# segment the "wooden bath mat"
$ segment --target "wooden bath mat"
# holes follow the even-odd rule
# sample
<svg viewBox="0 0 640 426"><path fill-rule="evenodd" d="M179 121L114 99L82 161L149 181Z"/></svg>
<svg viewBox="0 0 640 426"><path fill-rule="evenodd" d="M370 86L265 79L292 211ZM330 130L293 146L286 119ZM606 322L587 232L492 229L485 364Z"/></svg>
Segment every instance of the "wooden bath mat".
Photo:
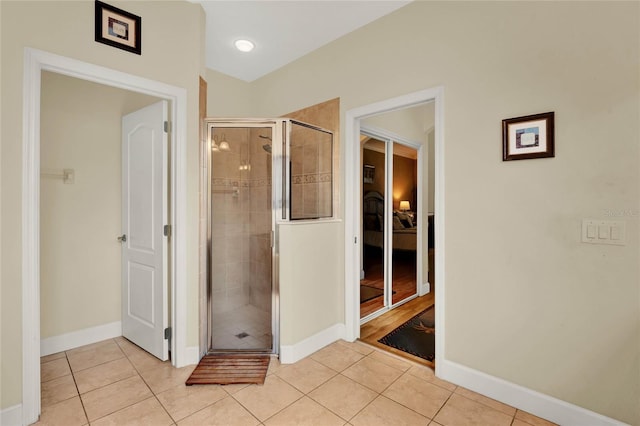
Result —
<svg viewBox="0 0 640 426"><path fill-rule="evenodd" d="M266 354L210 354L203 357L198 365L187 380L185 385L204 384L218 384L222 385L231 384L264 384L264 382L270 359L270 355Z"/></svg>

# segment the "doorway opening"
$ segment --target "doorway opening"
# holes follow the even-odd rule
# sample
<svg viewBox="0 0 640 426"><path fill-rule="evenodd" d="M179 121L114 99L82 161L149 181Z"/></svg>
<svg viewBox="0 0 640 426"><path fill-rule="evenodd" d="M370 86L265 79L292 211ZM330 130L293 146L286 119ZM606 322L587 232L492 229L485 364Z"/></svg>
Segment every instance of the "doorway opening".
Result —
<svg viewBox="0 0 640 426"><path fill-rule="evenodd" d="M431 303L435 303L435 320L437 331L435 335L435 354L436 374L438 374L438 359L442 359L444 344L444 297L445 293L444 270L444 158L442 126L444 113L443 105L444 95L442 86L406 95L347 111L345 127L347 132L346 167L346 178L345 275L346 338L351 341L362 337L360 310L360 283L362 271L360 259L366 242L363 232L364 194L361 194L365 174L361 144L362 130L368 126L367 120L389 113L405 111L414 107L431 103L433 108L433 124L422 128L422 137L413 139L424 141L422 146L427 147L428 138L425 134L431 131L434 150L433 155L434 163L432 169L417 179L423 186L417 193L424 194L424 206L416 216L423 232L418 231L418 236L424 240L424 250L415 262L422 262L423 268L418 267L418 272L423 271L423 282L418 283L417 295L433 299ZM433 267L429 269L428 243L430 233L434 241L433 246L439 248L434 253ZM384 211L391 227L393 203L385 197L385 204L390 208ZM426 193L432 180L433 210L426 206L428 198ZM430 281L426 281L430 269L433 274L433 281L438 282L438 291L433 294ZM410 308L420 301L421 297L416 297L403 305L403 308ZM387 232L385 241L390 248L392 244L391 232ZM429 220L429 212L433 212L433 221ZM387 299L392 299L393 294L386 294ZM378 314L373 313L371 318L365 318L369 321ZM391 276L389 270L385 276ZM427 177L432 173L433 179ZM384 267L389 268L388 262Z"/></svg>
<svg viewBox="0 0 640 426"><path fill-rule="evenodd" d="M24 81L23 148L22 211L23 219L22 242L22 320L23 392L22 407L24 424L30 424L37 421L41 409L40 404L40 263L40 135L41 77L44 70L148 95L167 100L171 105L171 119L175 129L170 138L171 171L168 185L173 197L169 208L175 235L170 244L171 304L171 326L174 331L171 345L173 366L179 367L192 363L193 354L186 346L186 216L186 121L187 97L184 89L99 66L34 49L26 48L25 53Z"/></svg>
<svg viewBox="0 0 640 426"><path fill-rule="evenodd" d="M40 231L41 355L45 356L122 335L164 360L168 357L168 343L161 334L169 321L168 307L159 297L166 297L168 290L165 255L167 242L162 237L162 224L166 222L168 197L163 195L166 178L151 186L139 186L143 170L139 166L140 156L128 156L123 164L123 153L133 151L123 148L123 132L126 136L127 146L156 145L155 152L162 154L167 145L163 141L162 122L166 119L163 109L153 108L150 113L145 111L151 104L160 105L158 98L43 70L41 86L41 132ZM137 278L149 276L144 271L154 271L155 282L148 288L155 288L156 303L146 303L147 292L134 291L148 286ZM132 189L142 193L153 193L158 217L151 219L148 203L140 195L126 196ZM123 254L136 250L134 263L123 263ZM135 133L121 131L124 116L128 127L135 128ZM165 170L168 166L168 157L155 163ZM158 325L159 330L148 332L148 324ZM142 224L157 223L157 230ZM125 264L133 273L123 273ZM149 244L148 237L154 240L159 244ZM164 351L156 351L155 347L164 347ZM151 307L156 314L150 315Z"/></svg>

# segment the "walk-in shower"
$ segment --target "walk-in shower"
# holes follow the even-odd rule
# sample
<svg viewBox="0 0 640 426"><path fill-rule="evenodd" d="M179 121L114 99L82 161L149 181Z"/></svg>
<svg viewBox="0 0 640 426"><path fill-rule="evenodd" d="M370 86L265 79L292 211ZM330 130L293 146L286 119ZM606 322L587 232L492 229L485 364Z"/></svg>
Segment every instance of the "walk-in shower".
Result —
<svg viewBox="0 0 640 426"><path fill-rule="evenodd" d="M230 351L253 351L277 353L279 344L278 249L278 222L296 220L313 220L333 217L333 133L311 125L288 119L247 120L243 119L205 119L204 132L209 147L208 176L208 255L207 316L209 352Z"/></svg>

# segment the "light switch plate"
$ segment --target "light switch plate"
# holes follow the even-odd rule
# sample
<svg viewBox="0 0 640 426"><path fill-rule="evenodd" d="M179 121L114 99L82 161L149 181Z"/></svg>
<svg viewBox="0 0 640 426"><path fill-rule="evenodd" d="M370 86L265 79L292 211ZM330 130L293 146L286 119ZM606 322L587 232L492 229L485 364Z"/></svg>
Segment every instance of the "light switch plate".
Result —
<svg viewBox="0 0 640 426"><path fill-rule="evenodd" d="M625 221L619 221L592 219L583 219L582 224L582 230L581 241L585 243L592 244L619 245L626 245Z"/></svg>

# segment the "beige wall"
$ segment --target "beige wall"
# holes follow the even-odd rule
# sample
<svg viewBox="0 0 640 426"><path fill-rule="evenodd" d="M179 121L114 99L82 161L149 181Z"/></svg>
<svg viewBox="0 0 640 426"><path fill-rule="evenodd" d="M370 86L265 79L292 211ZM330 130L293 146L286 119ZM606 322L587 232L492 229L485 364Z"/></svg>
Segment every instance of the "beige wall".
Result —
<svg viewBox="0 0 640 426"><path fill-rule="evenodd" d="M122 233L121 222L121 117L156 101L156 98L93 83L44 71L42 78L41 99L41 168L44 172L59 173L67 167L75 170L74 184L64 184L62 179L47 177L41 179L40 261L41 273L41 337L46 338L117 321L121 319L121 245L115 238Z"/></svg>
<svg viewBox="0 0 640 426"><path fill-rule="evenodd" d="M282 345L293 345L336 324L344 322L344 296L332 290L337 282L343 282L344 258L336 254L344 244L340 230L342 223L334 222L319 223L293 223L278 226L280 250L280 315L281 333L280 337Z"/></svg>
<svg viewBox="0 0 640 426"><path fill-rule="evenodd" d="M639 6L637 2L415 2L394 13L356 31L253 83L255 114L277 115L339 95L342 113L359 106L440 85L445 87L444 135L445 139L446 245L446 359L626 422L639 424L640 330L638 250L639 170ZM556 112L556 158L508 162L501 162L501 119L548 111ZM628 243L623 247L580 244L580 227L582 218L606 218L609 211L620 212L627 227ZM325 286L329 299L343 300L343 282L338 273L338 280ZM341 315L331 310L320 313L325 324L339 321ZM523 17L539 29L522 31ZM342 239L343 228L336 226L334 239Z"/></svg>
<svg viewBox="0 0 640 426"><path fill-rule="evenodd" d="M207 117L223 118L236 117L257 117L257 111L252 101L251 84L210 69L206 69L205 79L209 83L207 87Z"/></svg>
<svg viewBox="0 0 640 426"><path fill-rule="evenodd" d="M411 141L419 143L423 143L428 130L433 128L435 119L434 110L434 101L409 108L388 112L363 119L362 123L378 129L382 129L396 134Z"/></svg>
<svg viewBox="0 0 640 426"><path fill-rule="evenodd" d="M20 403L22 394L21 311L21 207L22 145L22 86L24 48L28 46L178 86L187 89L188 138L187 157L188 180L187 255L188 280L187 285L188 325L187 346L198 345L198 238L198 73L203 70L202 60L203 14L200 6L185 2L164 1L160 2L116 2L117 6L142 17L143 27L141 56L95 42L93 38L94 1L75 2L51 1L37 2L1 1L1 10L2 114L1 215L2 239L1 304L1 374L2 394L0 398L0 407L5 408ZM73 25L61 25L61 22L73 22ZM172 29L169 37L167 27Z"/></svg>

